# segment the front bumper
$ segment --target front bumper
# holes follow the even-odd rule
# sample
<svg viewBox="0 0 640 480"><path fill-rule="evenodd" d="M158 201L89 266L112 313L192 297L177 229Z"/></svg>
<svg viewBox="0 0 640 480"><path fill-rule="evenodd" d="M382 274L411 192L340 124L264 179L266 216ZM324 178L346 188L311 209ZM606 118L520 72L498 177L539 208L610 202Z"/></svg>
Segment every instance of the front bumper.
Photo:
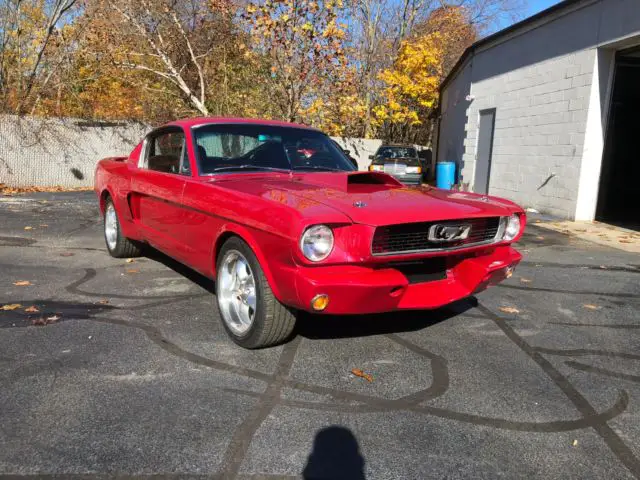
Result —
<svg viewBox="0 0 640 480"><path fill-rule="evenodd" d="M408 309L434 309L471 295L499 282L507 278L523 256L508 244L469 254L446 257L446 278L419 283L411 283L405 275L395 268L383 266L379 268L352 265L348 266L301 267L296 270L296 287L298 298L297 308L312 312L310 305L313 298L317 295L325 294L329 296L329 304L322 313L333 314L356 314L377 313Z"/></svg>

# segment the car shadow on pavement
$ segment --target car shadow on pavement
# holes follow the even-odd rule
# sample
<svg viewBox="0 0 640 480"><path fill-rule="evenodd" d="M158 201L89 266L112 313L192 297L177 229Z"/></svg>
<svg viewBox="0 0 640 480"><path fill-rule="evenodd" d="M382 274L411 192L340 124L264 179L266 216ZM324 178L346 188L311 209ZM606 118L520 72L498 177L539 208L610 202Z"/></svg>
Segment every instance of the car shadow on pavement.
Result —
<svg viewBox="0 0 640 480"><path fill-rule="evenodd" d="M153 248L145 245L144 250L144 256L149 259L160 263L169 268L178 274L186 278L206 290L210 293L215 294L215 281L201 274L176 260Z"/></svg>
<svg viewBox="0 0 640 480"><path fill-rule="evenodd" d="M395 333L417 331L437 324L462 314L476 307L478 303L476 297L469 297L435 310L420 310L398 311L379 314L357 315L317 315L303 312L299 314L295 333L305 338L314 339L332 339L362 337Z"/></svg>
<svg viewBox="0 0 640 480"><path fill-rule="evenodd" d="M298 313L298 322L292 336L298 335L310 339L329 339L362 337L421 330L462 314L476 307L478 303L476 297L467 297L444 307L434 310L412 310L391 312L379 314L347 315L321 315L302 312ZM147 246L145 250L146 258L160 263L215 295L215 281L210 279L159 251Z"/></svg>
<svg viewBox="0 0 640 480"><path fill-rule="evenodd" d="M350 430L341 426L330 426L319 431L315 437L313 447L302 474L303 480L365 480L364 467L365 461L360 452L357 440Z"/></svg>

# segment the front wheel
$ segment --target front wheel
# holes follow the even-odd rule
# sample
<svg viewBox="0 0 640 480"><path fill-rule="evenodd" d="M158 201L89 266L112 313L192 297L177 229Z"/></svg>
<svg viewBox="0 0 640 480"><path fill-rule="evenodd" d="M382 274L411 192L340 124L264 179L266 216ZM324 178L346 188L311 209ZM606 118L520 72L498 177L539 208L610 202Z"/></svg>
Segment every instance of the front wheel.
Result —
<svg viewBox="0 0 640 480"><path fill-rule="evenodd" d="M232 339L240 346L251 349L266 347L281 343L290 336L294 328L296 320L295 312L276 299L252 250L245 242L235 236L224 243L218 255L216 285L217 303L223 326Z"/></svg>

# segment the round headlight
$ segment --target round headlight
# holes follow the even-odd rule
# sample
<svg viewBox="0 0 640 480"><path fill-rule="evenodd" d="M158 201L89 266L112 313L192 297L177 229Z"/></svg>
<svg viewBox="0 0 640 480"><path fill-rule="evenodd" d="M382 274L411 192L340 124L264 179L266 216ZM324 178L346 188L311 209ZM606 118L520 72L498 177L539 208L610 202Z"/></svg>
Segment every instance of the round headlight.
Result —
<svg viewBox="0 0 640 480"><path fill-rule="evenodd" d="M520 220L519 215L515 214L509 217L505 230L504 239L509 241L514 239L520 231Z"/></svg>
<svg viewBox="0 0 640 480"><path fill-rule="evenodd" d="M309 228L304 232L300 240L300 247L303 254L307 259L316 262L323 260L331 253L334 243L334 237L331 229L324 225L317 225Z"/></svg>

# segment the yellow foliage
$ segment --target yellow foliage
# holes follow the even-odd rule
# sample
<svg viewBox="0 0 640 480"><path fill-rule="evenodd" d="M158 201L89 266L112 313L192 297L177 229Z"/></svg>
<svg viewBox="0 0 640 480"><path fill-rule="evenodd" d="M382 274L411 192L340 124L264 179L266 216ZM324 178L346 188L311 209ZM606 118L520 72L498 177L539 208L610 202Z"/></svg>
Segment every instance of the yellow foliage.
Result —
<svg viewBox="0 0 640 480"><path fill-rule="evenodd" d="M421 125L438 101L438 91L440 83L446 74L446 68L451 68L447 61L451 58L452 46L462 43L465 48L475 37L475 32L466 19L464 9L457 7L444 7L433 12L423 29L423 32L403 42L392 67L381 72L378 77L385 85L382 95L384 100L382 104L374 107L373 112L377 125L387 122L396 123L407 123L411 125Z"/></svg>

